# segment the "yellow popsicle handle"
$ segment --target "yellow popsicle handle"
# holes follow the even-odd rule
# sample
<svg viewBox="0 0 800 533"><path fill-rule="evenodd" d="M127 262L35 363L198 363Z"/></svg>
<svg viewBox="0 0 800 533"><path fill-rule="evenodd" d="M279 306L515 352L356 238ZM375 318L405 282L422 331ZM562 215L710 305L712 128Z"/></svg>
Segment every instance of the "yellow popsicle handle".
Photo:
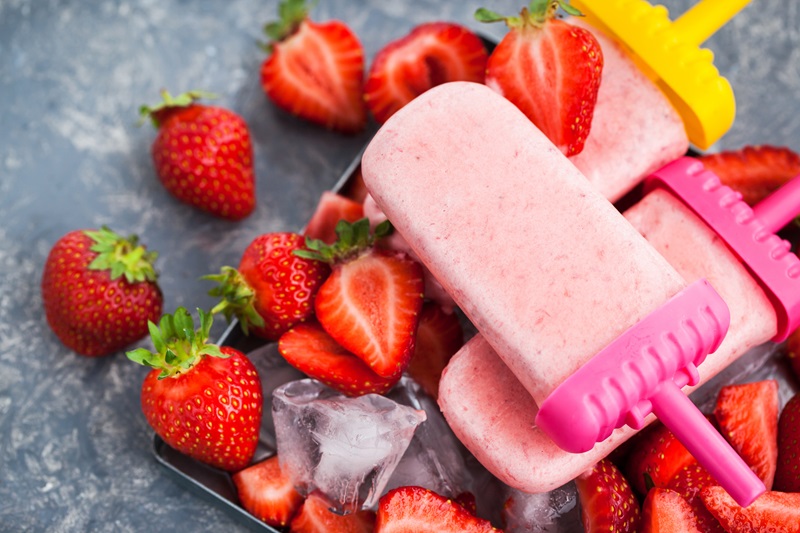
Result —
<svg viewBox="0 0 800 533"><path fill-rule="evenodd" d="M673 29L677 31L686 42L699 46L715 33L741 10L749 4L751 0L701 0L673 22Z"/></svg>

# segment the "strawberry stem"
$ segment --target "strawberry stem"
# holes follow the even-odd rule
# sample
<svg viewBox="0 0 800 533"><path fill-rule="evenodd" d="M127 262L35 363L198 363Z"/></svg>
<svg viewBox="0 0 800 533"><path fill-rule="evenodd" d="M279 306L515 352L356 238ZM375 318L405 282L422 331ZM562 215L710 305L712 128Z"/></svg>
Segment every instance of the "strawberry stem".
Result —
<svg viewBox="0 0 800 533"><path fill-rule="evenodd" d="M271 54L275 43L282 41L296 32L300 25L307 17L309 12L316 4L315 0L308 7L305 0L283 0L278 7L278 13L279 17L277 21L267 23L263 28L264 32L270 39L270 43L260 43L262 49Z"/></svg>
<svg viewBox="0 0 800 533"><path fill-rule="evenodd" d="M477 9L474 16L477 21L486 23L501 22L505 22L509 28L521 28L528 25L538 28L542 27L545 23L556 16L559 8L571 16L583 16L579 10L569 4L569 0L531 0L528 6L522 8L520 12L519 16L505 16L484 8Z"/></svg>
<svg viewBox="0 0 800 533"><path fill-rule="evenodd" d="M374 232L370 233L370 221L366 217L352 223L343 219L338 222L335 228L337 239L333 244L328 244L321 240L306 237L305 245L307 250L302 249L293 251L296 256L307 259L320 261L330 264L347 261L373 246L377 240L391 234L393 228L388 220L382 222L376 226Z"/></svg>
<svg viewBox="0 0 800 533"><path fill-rule="evenodd" d="M211 310L211 314L223 313L229 323L235 315L239 320L243 332L248 336L250 326L259 327L264 327L265 321L255 308L255 292L236 268L225 266L221 268L220 274L201 277L219 284L207 293L214 297L220 297L221 301Z"/></svg>
<svg viewBox="0 0 800 533"><path fill-rule="evenodd" d="M162 101L152 106L144 105L140 106L139 113L141 117L139 124L141 125L145 120L149 119L155 128L159 128L171 113L178 109L184 108L188 107L198 100L203 99L213 99L217 97L214 93L198 90L193 90L173 96L166 90L161 90Z"/></svg>
<svg viewBox="0 0 800 533"><path fill-rule="evenodd" d="M126 352L126 356L132 361L148 367L162 370L157 379L162 379L179 375L189 370L205 356L227 358L228 356L222 353L217 345L207 343L213 321L213 314L197 309L200 319L200 328L195 331L193 318L184 307L179 307L172 315L168 314L163 315L158 326L149 320L148 327L155 350L151 351L144 348Z"/></svg>
<svg viewBox="0 0 800 533"><path fill-rule="evenodd" d="M155 251L148 252L144 246L139 244L138 238L135 234L124 238L111 230L103 225L99 231L88 230L83 232L95 243L89 248L98 254L90 264L88 268L92 270L105 270L110 271L111 280L124 276L129 283L148 282L156 282L157 274L154 268L154 263L158 255Z"/></svg>

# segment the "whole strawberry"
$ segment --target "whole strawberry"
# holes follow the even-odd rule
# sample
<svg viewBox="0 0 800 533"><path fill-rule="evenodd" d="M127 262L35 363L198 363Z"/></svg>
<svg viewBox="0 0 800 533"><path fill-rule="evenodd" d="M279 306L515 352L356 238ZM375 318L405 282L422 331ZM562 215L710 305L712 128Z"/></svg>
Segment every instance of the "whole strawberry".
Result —
<svg viewBox="0 0 800 533"><path fill-rule="evenodd" d="M222 312L230 322L234 315L239 319L242 328L247 334L251 331L258 336L271 340L276 340L293 326L306 320L314 313L314 299L319 288L330 272L329 266L323 262L300 257L293 253L297 250L304 250L305 238L297 233L283 232L263 234L252 241L244 251L238 270L228 266L222 268L220 274L207 276L203 278L217 282L218 286L209 291L209 295L222 298L220 303L212 309L212 313Z"/></svg>
<svg viewBox="0 0 800 533"><path fill-rule="evenodd" d="M192 205L215 216L233 221L245 218L253 211L255 204L255 182L253 164L253 151L248 127L241 117L227 109L195 103L206 93L193 91L174 97L164 90L162 102L152 107L143 106L140 111L143 117L149 117L159 132L151 147L152 157L159 180L170 193L182 202Z"/></svg>
<svg viewBox="0 0 800 533"><path fill-rule="evenodd" d="M161 315L163 299L153 264L157 256L157 252L148 252L135 235L124 238L105 227L99 230L79 230L68 233L56 242L49 254L44 267L41 284L43 303L48 324L60 340L67 346L80 354L93 357L111 354L148 335L148 320L155 320Z"/></svg>
<svg viewBox="0 0 800 533"><path fill-rule="evenodd" d="M272 41L264 47L269 54L261 66L261 84L265 93L276 106L292 114L336 131L347 133L356 133L364 129L366 122L366 109L363 96L364 56L362 45L353 31L344 23L336 20L323 23L315 23L308 18L308 9L304 0L284 0L279 6L280 20L266 25L265 32Z"/></svg>
<svg viewBox="0 0 800 533"><path fill-rule="evenodd" d="M555 18L559 7L571 15L580 15L578 11L563 0L532 0L517 17L506 17L485 9L479 9L475 15L477 20L484 22L505 21L510 30L496 47L488 59L485 83L512 102L568 157L581 152L590 130L603 68L603 56L599 43L589 31Z"/></svg>
<svg viewBox="0 0 800 533"><path fill-rule="evenodd" d="M773 487L775 491L790 492L800 492L800 462L798 458L800 454L800 394L796 394L786 404L780 414L778 425L778 451L777 468Z"/></svg>
<svg viewBox="0 0 800 533"><path fill-rule="evenodd" d="M202 462L227 471L238 471L249 464L255 452L258 441L262 410L261 382L256 369L245 355L230 347L219 347L207 342L214 315L199 310L200 328L195 330L193 319L185 308L180 307L171 315L164 315L157 326L150 322L151 336L155 352L142 348L126 353L132 361L153 368L144 380L141 392L141 406L148 423L165 442L178 451Z"/></svg>

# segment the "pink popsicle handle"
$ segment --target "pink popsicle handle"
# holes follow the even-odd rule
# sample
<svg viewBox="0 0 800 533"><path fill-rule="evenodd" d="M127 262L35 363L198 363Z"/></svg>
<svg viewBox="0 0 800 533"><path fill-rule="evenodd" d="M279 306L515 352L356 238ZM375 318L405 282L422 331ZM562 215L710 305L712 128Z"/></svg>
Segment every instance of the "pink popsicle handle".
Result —
<svg viewBox="0 0 800 533"><path fill-rule="evenodd" d="M755 217L759 219L766 229L772 232L776 232L781 229L800 214L800 174L789 181L753 207Z"/></svg>
<svg viewBox="0 0 800 533"><path fill-rule="evenodd" d="M767 489L762 482L674 382L668 380L662 382L656 393L650 398L654 414L665 424L698 461L740 505L747 506Z"/></svg>

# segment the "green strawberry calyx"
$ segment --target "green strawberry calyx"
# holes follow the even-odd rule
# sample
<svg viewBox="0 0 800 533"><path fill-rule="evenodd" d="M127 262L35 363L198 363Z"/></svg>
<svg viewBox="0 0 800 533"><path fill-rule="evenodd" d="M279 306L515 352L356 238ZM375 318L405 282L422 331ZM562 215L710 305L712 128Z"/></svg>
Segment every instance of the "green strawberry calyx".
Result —
<svg viewBox="0 0 800 533"><path fill-rule="evenodd" d="M330 264L347 261L359 255L365 251L373 247L376 241L391 234L394 229L388 220L382 222L376 226L373 232L370 231L370 221L366 217L352 223L341 219L334 228L338 239L332 244L328 244L321 240L306 237L305 246L307 250L301 249L292 251L296 256L306 259L321 261Z"/></svg>
<svg viewBox="0 0 800 533"><path fill-rule="evenodd" d="M521 13L517 16L505 16L484 8L479 8L475 13L475 19L480 22L490 23L497 22L505 22L509 28L523 28L527 26L541 28L546 22L555 17L559 8L565 11L568 15L575 16L583 16L579 10L569 4L569 0L531 0L528 6L522 8Z"/></svg>
<svg viewBox="0 0 800 533"><path fill-rule="evenodd" d="M207 293L211 296L221 298L220 302L211 310L212 314L222 313L229 323L235 315L239 320L240 325L244 333L248 336L250 327L265 327L265 321L255 308L255 292L236 268L225 266L221 268L220 274L203 276L202 278L219 283Z"/></svg>
<svg viewBox="0 0 800 533"><path fill-rule="evenodd" d="M161 90L162 101L152 106L144 105L140 106L139 113L141 117L140 124L149 119L155 128L159 128L170 114L178 109L189 107L197 101L203 99L213 99L217 97L214 93L198 90L193 90L182 93L176 96L171 95L167 90Z"/></svg>
<svg viewBox="0 0 800 533"><path fill-rule="evenodd" d="M271 55L275 42L280 42L292 35L297 31L300 25L308 16L309 11L316 5L316 1L312 2L310 6L306 4L306 0L283 0L278 7L278 20L267 23L263 29L264 33L269 37L270 43L260 43L262 49Z"/></svg>
<svg viewBox="0 0 800 533"><path fill-rule="evenodd" d="M219 346L207 343L213 321L213 315L198 308L200 323L199 329L195 330L193 318L184 307L179 307L172 315L164 314L157 325L148 320L148 327L155 351L139 348L125 353L130 360L140 364L155 369L162 370L157 379L162 379L186 373L205 356L228 358L226 354L222 353Z"/></svg>
<svg viewBox="0 0 800 533"><path fill-rule="evenodd" d="M101 270L110 271L111 280L124 276L129 283L150 282L155 282L158 276L153 265L159 254L154 251L147 251L145 247L140 244L136 235L122 237L103 225L100 230L87 230L83 233L93 241L90 249L98 254L87 267L91 270Z"/></svg>

